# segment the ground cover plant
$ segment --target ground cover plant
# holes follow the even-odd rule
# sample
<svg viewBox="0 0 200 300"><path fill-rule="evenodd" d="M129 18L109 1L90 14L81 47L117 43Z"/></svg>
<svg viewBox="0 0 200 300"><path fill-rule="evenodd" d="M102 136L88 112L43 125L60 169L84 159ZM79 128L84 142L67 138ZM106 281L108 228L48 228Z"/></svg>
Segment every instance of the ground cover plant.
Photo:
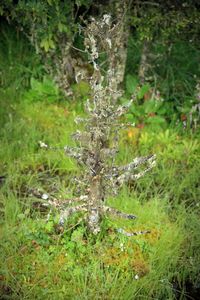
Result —
<svg viewBox="0 0 200 300"><path fill-rule="evenodd" d="M130 122L136 124L127 128L116 127L119 132L119 152L116 158L118 165L127 165L133 157L147 156L151 153L157 153L157 166L147 175L136 181L130 179L117 196L109 196L106 204L128 214L134 214L139 217L134 220L124 220L111 215L103 218L101 225L101 232L95 237L88 231L81 214L72 215L66 222L64 227L59 226L60 213L55 210L48 216L49 208L41 205L51 199L67 199L77 192L77 185L74 178L79 176L80 168L75 161L63 153L63 145L75 147L76 143L71 139L71 135L79 128L74 121L79 116L85 118L84 103L89 93L87 84L74 83L75 99L64 99L56 84L47 75L42 79L43 74L37 75L41 65L29 68L34 73L24 72L23 66L28 64L20 58L30 58L30 67L33 54L30 47L19 47L19 64L15 59L16 44L12 45L12 29L8 29L8 40L11 51L7 53L0 47L2 54L0 68L5 72L0 89L1 142L0 153L0 212L1 216L0 233L0 299L162 299L198 299L200 262L199 249L200 245L199 222L199 135L198 128L184 127L181 121L176 125L179 116L171 123L160 111L163 101L152 98L149 104L142 102L146 95L146 87L136 90L137 100L123 118L121 123ZM148 230L149 234L128 236L116 230L122 227L126 233ZM60 149L44 151L40 148L39 141L43 141L47 144ZM132 92L126 83L126 95L120 99L121 105L127 102ZM148 121L151 113L165 120L159 124ZM144 110L134 117L134 111L139 110L136 103ZM20 68L8 69L13 63L17 63ZM17 43L24 43L24 39L19 37ZM9 54L6 67L4 63L7 54ZM131 73L129 82L134 82Z"/></svg>
<svg viewBox="0 0 200 300"><path fill-rule="evenodd" d="M18 108L19 116L15 116L14 124L8 122L3 134L1 145L1 160L5 178L1 188L1 213L3 217L1 227L1 297L13 299L41 299L45 296L49 299L57 298L88 299L95 297L101 299L128 299L142 297L161 298L166 296L172 299L179 296L186 297L187 293L185 284L189 281L198 286L199 258L198 250L199 244L198 215L198 194L195 190L198 183L199 146L197 140L192 141L188 135L181 136L173 130L165 131L156 136L144 131L139 139L140 151L135 143L138 138L136 135L131 137L124 130L119 159L125 162L129 160L130 153L134 154L145 155L151 150L157 149L158 167L153 172L136 183L129 183L129 187L123 189L118 197L109 199L109 204L127 213L136 213L139 217L134 222L130 220L124 221L114 218L105 219L102 225L102 234L95 240L87 233L84 224L79 222L79 216L74 217L67 223L64 232L57 227L59 216L54 215L46 222L46 215L33 208L38 199L31 193L31 189L56 197L63 197L73 189L73 184L70 180L71 174L77 173L77 166L63 155L62 150L58 153L39 151L38 140L43 137L44 131L49 143L55 143L55 136L58 140L58 144L67 142L60 139L64 134L69 138L74 129L72 125L73 111L68 110L68 116L66 121L66 107L56 104L24 104ZM149 235L128 237L115 232L117 228L123 228L128 232L147 230L151 231ZM24 144L21 150L13 137ZM12 136L8 135L8 127L12 127ZM21 136L26 136L26 142L22 141ZM60 122L54 124L59 115ZM176 142L178 147L173 147Z"/></svg>

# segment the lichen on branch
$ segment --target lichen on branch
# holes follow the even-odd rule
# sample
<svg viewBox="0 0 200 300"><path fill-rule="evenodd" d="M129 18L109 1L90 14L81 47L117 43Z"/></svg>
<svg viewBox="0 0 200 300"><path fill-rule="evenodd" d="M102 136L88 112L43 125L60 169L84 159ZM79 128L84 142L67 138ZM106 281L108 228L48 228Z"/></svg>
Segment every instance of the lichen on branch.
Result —
<svg viewBox="0 0 200 300"><path fill-rule="evenodd" d="M85 40L84 44L89 61L93 67L93 73L90 79L91 94L90 98L86 101L85 109L87 114L86 120L80 118L76 121L84 124L83 130L75 132L72 136L79 146L75 147L64 146L64 150L67 155L77 160L78 164L84 166L84 173L80 180L85 188L83 194L78 198L78 202L83 203L76 206L65 206L57 204L57 208L60 209L60 224L63 225L65 220L72 214L81 211L85 214L85 218L89 229L93 234L97 234L100 230L100 225L103 215L107 213L111 215L128 219L136 219L135 215L121 212L113 208L105 206L106 196L111 193L117 195L123 184L130 180L136 180L143 176L155 166L155 155L151 155L143 157L137 157L125 166L117 166L116 161L116 155L118 151L118 140L117 135L119 130L115 129L121 127L121 122L120 117L127 112L131 104L134 100L134 95L130 100L127 105L118 105L117 101L122 94L118 87L117 68L117 48L116 39L119 44L120 28L120 23L113 23L110 15L104 15L101 20L96 20L92 18L90 23L88 23L84 30ZM108 63L106 72L101 70L99 59L102 52L106 53ZM137 171L142 165L146 167L141 170ZM47 144L40 144L45 148L47 148ZM70 203L76 202L72 198Z"/></svg>

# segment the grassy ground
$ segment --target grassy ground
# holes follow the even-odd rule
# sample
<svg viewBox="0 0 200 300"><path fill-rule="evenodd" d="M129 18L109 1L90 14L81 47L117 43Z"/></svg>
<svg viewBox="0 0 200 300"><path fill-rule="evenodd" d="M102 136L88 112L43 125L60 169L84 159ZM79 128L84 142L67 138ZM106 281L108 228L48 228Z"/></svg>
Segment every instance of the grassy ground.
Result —
<svg viewBox="0 0 200 300"><path fill-rule="evenodd" d="M137 215L136 221L124 221L110 218L103 221L101 234L95 239L87 233L83 223L79 223L79 215L69 221L64 232L58 232L57 223L58 216L54 213L46 222L46 212L42 212L35 206L36 198L31 195L31 190L39 188L42 192L63 197L70 194L73 189L73 175L79 173L77 166L60 151L44 151L37 146L40 140L52 145L61 146L72 143L70 136L75 127L73 120L77 113L76 105L62 101L58 101L56 92L52 89L50 96L55 97L55 101L48 102L48 95L43 91L36 96L32 89L28 92L21 88L16 90L16 83L22 68L15 69L15 76L5 70L5 65L0 65L5 74L5 81L0 90L0 120L1 124L0 169L0 210L1 216L0 235L0 299L123 299L197 299L194 293L199 287L200 256L198 252L200 247L199 218L199 192L198 188L200 163L199 157L200 151L198 135L187 132L181 132L171 128L154 133L144 129L134 131L130 134L126 131L121 132L119 163L123 163L138 155L153 153L157 154L157 167L138 182L130 182L115 199L111 198L107 200L112 206ZM128 231L151 230L149 234L131 237L127 237L116 232L116 228L123 228ZM11 59L13 64L24 65L24 61L20 57L18 61ZM31 49L23 49L25 56Z"/></svg>

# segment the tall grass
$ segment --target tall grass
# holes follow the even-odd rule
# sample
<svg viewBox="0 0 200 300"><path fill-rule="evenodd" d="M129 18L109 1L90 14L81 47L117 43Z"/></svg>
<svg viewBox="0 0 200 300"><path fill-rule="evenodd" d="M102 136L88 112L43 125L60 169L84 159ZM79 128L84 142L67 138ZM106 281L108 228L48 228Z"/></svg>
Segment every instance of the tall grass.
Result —
<svg viewBox="0 0 200 300"><path fill-rule="evenodd" d="M16 28L6 24L5 22L1 21L0 32L0 67L1 77L0 86L6 88L11 88L18 90L29 86L30 77L36 77L41 76L42 71L43 67L39 62L39 58L35 55L34 50L23 34Z"/></svg>

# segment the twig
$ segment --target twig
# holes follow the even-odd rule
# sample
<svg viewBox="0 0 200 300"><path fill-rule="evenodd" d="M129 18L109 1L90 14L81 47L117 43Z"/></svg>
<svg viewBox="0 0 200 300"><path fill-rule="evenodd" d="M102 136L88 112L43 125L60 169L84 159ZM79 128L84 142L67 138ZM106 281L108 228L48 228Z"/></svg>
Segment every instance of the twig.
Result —
<svg viewBox="0 0 200 300"><path fill-rule="evenodd" d="M138 218L136 216L132 214L124 213L114 208L113 208L107 206L103 206L103 211L106 213L107 212L118 217L124 218L127 219L134 219Z"/></svg>
<svg viewBox="0 0 200 300"><path fill-rule="evenodd" d="M140 231L130 232L126 232L124 229L120 228L116 230L118 231L116 232L118 232L124 235L129 237L134 236L146 234L148 234L152 232L149 230Z"/></svg>
<svg viewBox="0 0 200 300"><path fill-rule="evenodd" d="M85 53L86 53L86 51L75 47L76 46L71 45L70 47L80 52Z"/></svg>

